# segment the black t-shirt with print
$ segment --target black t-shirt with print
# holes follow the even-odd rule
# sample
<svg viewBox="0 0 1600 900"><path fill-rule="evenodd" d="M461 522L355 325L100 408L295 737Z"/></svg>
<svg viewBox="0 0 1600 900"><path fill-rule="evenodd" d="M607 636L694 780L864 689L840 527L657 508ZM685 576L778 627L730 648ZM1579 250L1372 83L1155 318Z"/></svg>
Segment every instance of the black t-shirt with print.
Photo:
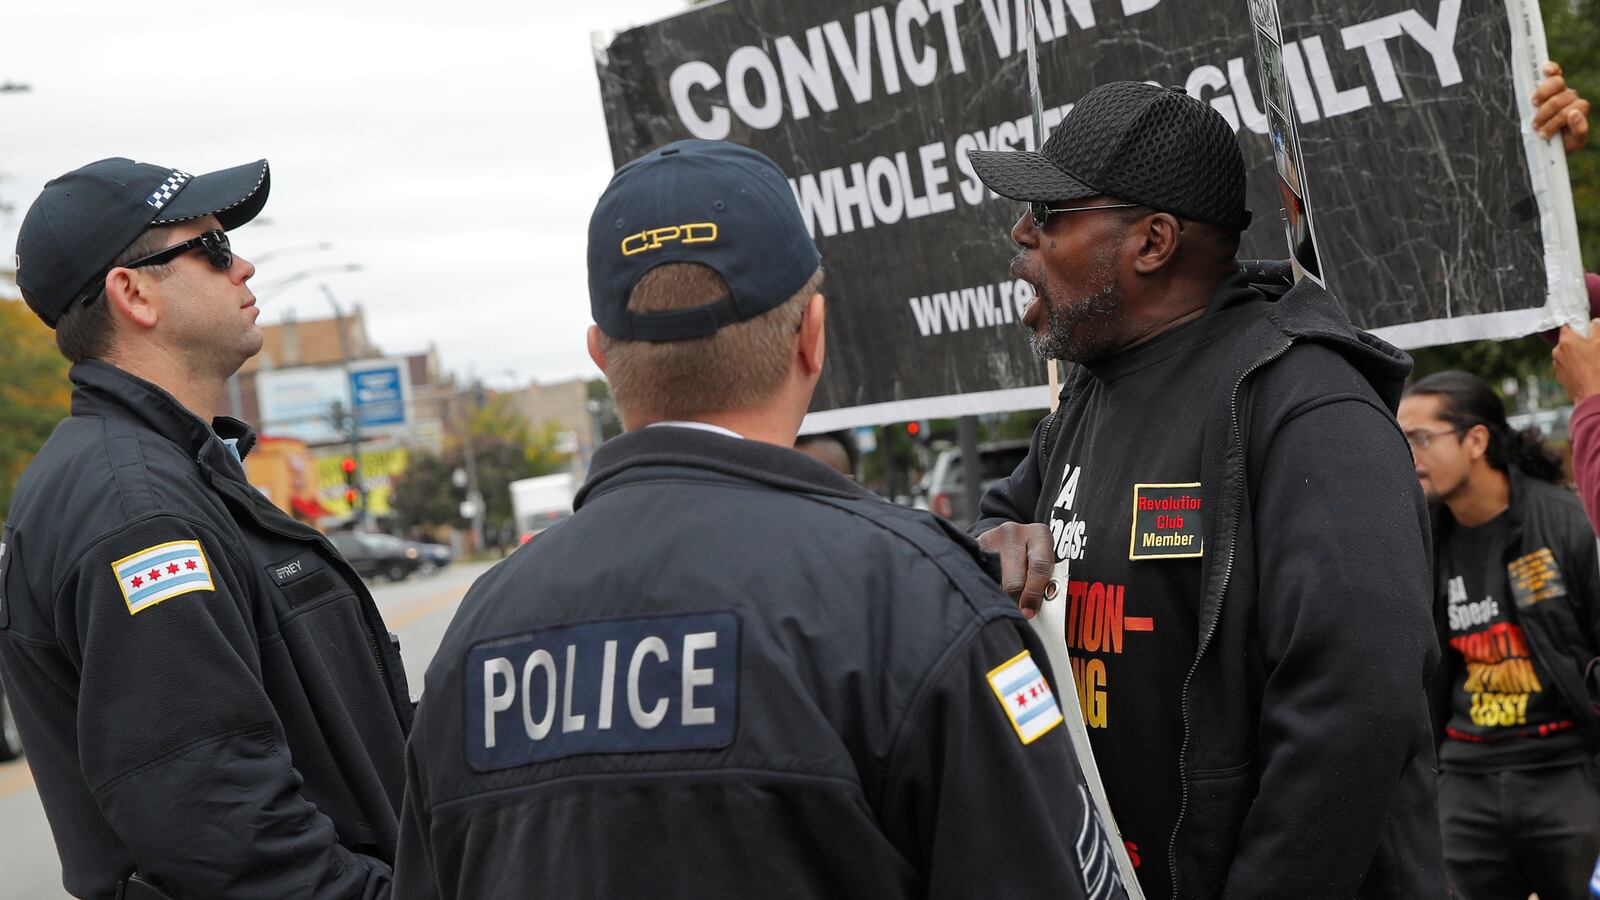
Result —
<svg viewBox="0 0 1600 900"><path fill-rule="evenodd" d="M1452 680L1452 710L1439 756L1442 769L1474 771L1531 768L1580 762L1585 756L1582 740L1573 725L1571 712L1532 658L1517 617L1506 565L1507 515L1503 513L1477 528L1457 525L1449 531L1440 558L1446 580L1448 642L1444 649Z"/></svg>
<svg viewBox="0 0 1600 900"><path fill-rule="evenodd" d="M1067 639L1084 716L1114 814L1148 897L1170 896L1169 842L1180 804L1181 690L1197 649L1203 486L1199 482L1201 443L1205 416L1219 373L1237 338L1267 303L1252 289L1237 281L1219 293L1204 316L1115 358L1084 364L1075 376L1059 420L1059 442L1067 462L1060 484L1045 487L1058 493L1049 518L1058 560L1069 560Z"/></svg>

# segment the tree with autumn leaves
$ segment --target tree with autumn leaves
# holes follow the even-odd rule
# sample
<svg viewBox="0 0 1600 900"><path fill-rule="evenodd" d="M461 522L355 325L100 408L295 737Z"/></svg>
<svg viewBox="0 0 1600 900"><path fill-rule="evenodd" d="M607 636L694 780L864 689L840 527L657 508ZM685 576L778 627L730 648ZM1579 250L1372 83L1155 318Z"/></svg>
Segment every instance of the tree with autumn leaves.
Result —
<svg viewBox="0 0 1600 900"><path fill-rule="evenodd" d="M57 351L53 334L21 300L0 299L0 517L5 515L18 478L59 421L68 414L70 401L69 364Z"/></svg>
<svg viewBox="0 0 1600 900"><path fill-rule="evenodd" d="M464 492L453 484L452 473L465 465L464 440L472 441L480 491L485 501L484 520L486 530L492 534L509 529L513 520L509 488L511 481L568 470L572 456L560 450L561 436L553 422L536 429L513 409L508 396L492 394L466 412L464 435L458 433L448 442L443 455L413 454L404 473L396 478L389 501L404 531L426 533L445 527L464 527L467 522L458 515Z"/></svg>

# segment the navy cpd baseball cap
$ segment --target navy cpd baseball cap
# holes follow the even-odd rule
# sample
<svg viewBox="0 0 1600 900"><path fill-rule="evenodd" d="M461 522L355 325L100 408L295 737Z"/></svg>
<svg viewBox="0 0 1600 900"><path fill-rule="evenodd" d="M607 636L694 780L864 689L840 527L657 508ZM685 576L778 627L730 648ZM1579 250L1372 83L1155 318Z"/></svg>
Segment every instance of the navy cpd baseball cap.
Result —
<svg viewBox="0 0 1600 900"><path fill-rule="evenodd" d="M147 228L173 224L215 214L226 231L251 221L264 207L270 187L269 168L266 159L196 177L177 169L120 158L111 158L92 163L52 180L31 206L22 223L16 246L16 279L34 312L52 329L74 301L84 294L95 280L103 277L113 261Z"/></svg>
<svg viewBox="0 0 1600 900"><path fill-rule="evenodd" d="M656 149L618 169L598 203L589 224L588 269L592 316L604 334L619 339L660 342L709 337L724 325L746 321L779 306L800 290L817 270L821 259L782 171L771 160L752 149L721 141L683 140ZM635 313L626 308L633 288L646 273L664 263L699 263L716 271L728 286L729 294L705 306L671 312Z"/></svg>

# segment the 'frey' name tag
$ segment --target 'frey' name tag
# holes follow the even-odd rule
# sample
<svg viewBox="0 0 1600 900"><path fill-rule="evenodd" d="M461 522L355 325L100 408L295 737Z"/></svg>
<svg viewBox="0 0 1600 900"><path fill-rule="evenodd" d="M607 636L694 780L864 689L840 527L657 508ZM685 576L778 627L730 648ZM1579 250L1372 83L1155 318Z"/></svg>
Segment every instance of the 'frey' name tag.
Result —
<svg viewBox="0 0 1600 900"><path fill-rule="evenodd" d="M1201 557L1203 551L1200 483L1179 484L1134 484L1132 529L1129 560Z"/></svg>
<svg viewBox="0 0 1600 900"><path fill-rule="evenodd" d="M465 656L465 738L468 763L477 771L490 771L586 753L621 753L722 748L731 743L736 732L739 622L730 611L696 614L593 621L553 627L473 645Z"/></svg>
<svg viewBox="0 0 1600 900"><path fill-rule="evenodd" d="M296 557L270 564L265 568L269 575L280 588L288 586L310 575L323 569L323 565L314 552L306 551Z"/></svg>

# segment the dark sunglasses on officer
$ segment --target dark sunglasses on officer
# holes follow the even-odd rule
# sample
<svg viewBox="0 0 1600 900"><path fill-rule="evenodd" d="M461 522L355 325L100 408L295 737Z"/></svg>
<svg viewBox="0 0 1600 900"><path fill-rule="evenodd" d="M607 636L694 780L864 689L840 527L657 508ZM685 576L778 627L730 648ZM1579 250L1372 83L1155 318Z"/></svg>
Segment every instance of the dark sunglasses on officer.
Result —
<svg viewBox="0 0 1600 900"><path fill-rule="evenodd" d="M122 265L120 268L134 269L167 263L188 252L198 249L203 250L210 264L218 270L225 271L231 268L233 260L230 242L225 232L215 228L189 240L168 247ZM79 300L86 305L98 296L105 272L90 282L90 287ZM107 272L119 266L108 267Z"/></svg>

